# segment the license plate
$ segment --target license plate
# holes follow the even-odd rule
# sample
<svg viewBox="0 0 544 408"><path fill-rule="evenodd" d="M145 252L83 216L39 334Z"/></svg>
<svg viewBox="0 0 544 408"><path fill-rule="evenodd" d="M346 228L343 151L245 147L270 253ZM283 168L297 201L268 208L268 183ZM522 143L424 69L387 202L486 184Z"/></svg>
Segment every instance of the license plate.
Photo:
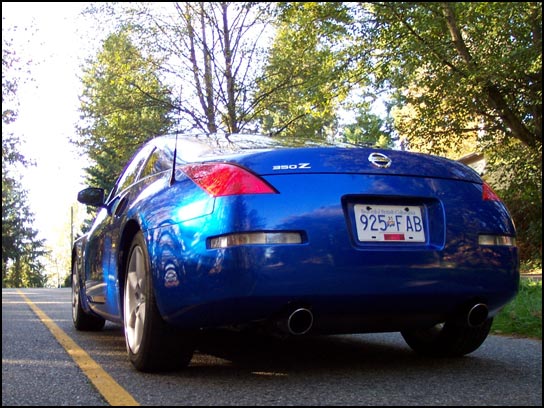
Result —
<svg viewBox="0 0 544 408"><path fill-rule="evenodd" d="M421 213L421 208L417 206L398 206L366 204L356 204L354 207L357 233L357 237L360 242L425 242L425 230Z"/></svg>

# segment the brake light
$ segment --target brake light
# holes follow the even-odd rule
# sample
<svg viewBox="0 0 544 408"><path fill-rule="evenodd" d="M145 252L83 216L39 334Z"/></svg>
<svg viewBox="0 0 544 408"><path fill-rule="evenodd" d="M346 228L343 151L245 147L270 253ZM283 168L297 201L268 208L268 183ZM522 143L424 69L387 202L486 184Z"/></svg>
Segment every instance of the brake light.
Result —
<svg viewBox="0 0 544 408"><path fill-rule="evenodd" d="M274 194L278 192L265 181L256 175L241 167L233 164L225 163L202 163L198 164L185 165L182 169L192 180L209 194L214 197L222 196L248 194Z"/></svg>
<svg viewBox="0 0 544 408"><path fill-rule="evenodd" d="M498 196L486 182L483 182L482 198L485 202L486 200L493 201L501 201L500 197Z"/></svg>

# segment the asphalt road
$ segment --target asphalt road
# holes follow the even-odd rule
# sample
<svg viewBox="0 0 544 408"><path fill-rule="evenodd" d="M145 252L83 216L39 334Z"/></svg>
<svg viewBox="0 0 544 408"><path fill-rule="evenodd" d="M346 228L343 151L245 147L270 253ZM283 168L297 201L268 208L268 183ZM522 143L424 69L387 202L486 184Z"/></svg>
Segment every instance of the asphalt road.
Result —
<svg viewBox="0 0 544 408"><path fill-rule="evenodd" d="M480 348L468 356L456 359L430 359L419 357L411 351L398 333L352 335L299 338L289 341L225 333L208 338L196 353L189 367L183 371L167 374L143 374L135 371L127 360L122 329L109 323L101 333L76 332L71 323L70 289L2 289L2 405L51 406L81 405L108 406L108 401L47 327L50 318L65 336L75 341L119 387L123 389L140 405L191 406L234 405L238 406L347 405L404 406L420 405L437 406L542 406L542 341L491 335ZM40 318L30 304L38 307L44 313ZM95 378L104 375L94 371Z"/></svg>

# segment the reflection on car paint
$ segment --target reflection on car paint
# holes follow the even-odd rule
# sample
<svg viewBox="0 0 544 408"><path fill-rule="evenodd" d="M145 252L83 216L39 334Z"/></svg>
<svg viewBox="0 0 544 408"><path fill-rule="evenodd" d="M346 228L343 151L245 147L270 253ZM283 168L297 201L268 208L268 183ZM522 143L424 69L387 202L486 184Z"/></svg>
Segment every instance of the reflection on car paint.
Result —
<svg viewBox="0 0 544 408"><path fill-rule="evenodd" d="M476 350L487 335L493 316L518 293L519 261L515 227L503 202L484 197L481 177L466 165L440 157L384 149L285 142L261 136L178 135L155 138L134 155L110 193L88 233L75 242L73 269L80 282L81 311L73 306L73 321L79 330L100 328L102 318L126 325L128 357L138 370L148 371L169 367L175 355L186 365L194 348L192 333L220 327L240 330L257 328L273 334L292 335L400 331L412 348L418 352L439 355L463 355ZM130 261L144 279L124 290L130 247L140 249ZM391 166L373 166L368 159L371 154L385 155L391 159ZM171 338L175 333L156 319L183 331L185 337ZM230 169L241 185L231 189ZM91 206L91 189L79 196ZM408 235L414 230L419 234L410 241ZM270 186L262 191L256 186Z"/></svg>

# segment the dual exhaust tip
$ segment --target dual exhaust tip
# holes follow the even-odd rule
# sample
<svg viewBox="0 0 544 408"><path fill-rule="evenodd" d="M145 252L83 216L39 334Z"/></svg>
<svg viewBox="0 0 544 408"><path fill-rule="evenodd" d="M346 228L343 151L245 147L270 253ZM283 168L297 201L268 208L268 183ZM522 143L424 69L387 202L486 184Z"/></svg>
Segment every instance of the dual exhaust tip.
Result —
<svg viewBox="0 0 544 408"><path fill-rule="evenodd" d="M314 321L313 314L310 309L304 307L300 307L294 309L288 313L286 318L280 320L279 325L281 330L295 336L303 335L309 332L313 325ZM470 327L477 327L483 324L488 318L489 310L487 305L482 303L476 303L470 307L466 315L466 324Z"/></svg>

